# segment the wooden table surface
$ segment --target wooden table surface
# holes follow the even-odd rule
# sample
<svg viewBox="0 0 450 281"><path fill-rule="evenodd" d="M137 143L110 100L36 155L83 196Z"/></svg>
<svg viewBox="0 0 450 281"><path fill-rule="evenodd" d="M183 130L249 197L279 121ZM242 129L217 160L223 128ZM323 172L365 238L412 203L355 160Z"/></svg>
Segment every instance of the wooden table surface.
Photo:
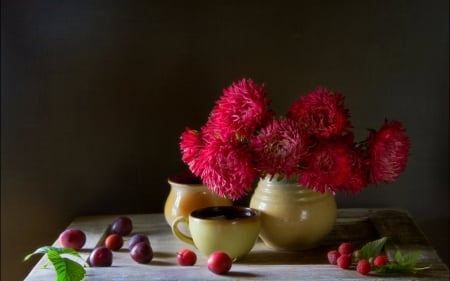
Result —
<svg viewBox="0 0 450 281"><path fill-rule="evenodd" d="M262 280L352 280L356 279L375 280L449 280L449 271L447 266L442 262L421 231L416 225L407 212L389 209L339 209L336 224L333 230L323 242L321 246L314 249L296 252L285 252L268 249L259 239L249 255L233 265L231 271L226 275L217 275L210 272L206 267L206 258L190 246L176 239L172 234L169 226L165 220L163 214L135 214L127 215L132 219L134 226L133 233L142 233L149 236L154 253L154 259L148 264L138 264L132 260L127 249L127 241L130 237L125 237L124 247L120 250L113 253L113 263L111 267L96 268L92 267L87 267L85 281L102 280ZM431 269L415 274L396 274L386 275L374 274L366 276L361 275L354 270L343 270L327 263L326 252L337 247L342 241L352 241L356 247L383 236L388 236L389 240L385 247L386 254L391 257L398 249L403 253L411 251L421 251L421 256L418 266L427 266L431 265ZM68 227L74 227L83 230L87 236L87 241L80 253L86 260L92 248L103 243L111 223L116 215L106 216L86 216L75 219ZM56 275L51 265L46 269L39 268L48 261L44 255L24 280L29 281L47 281L56 280ZM194 250L198 257L196 265L191 267L184 267L177 265L176 254L182 247ZM54 246L60 246L56 240Z"/></svg>

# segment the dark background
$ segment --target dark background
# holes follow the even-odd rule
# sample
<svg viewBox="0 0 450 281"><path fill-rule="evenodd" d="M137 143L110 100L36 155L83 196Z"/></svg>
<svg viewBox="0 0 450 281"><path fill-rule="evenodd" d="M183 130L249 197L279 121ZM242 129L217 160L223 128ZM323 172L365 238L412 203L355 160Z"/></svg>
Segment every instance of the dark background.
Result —
<svg viewBox="0 0 450 281"><path fill-rule="evenodd" d="M449 240L449 48L449 5L447 0L341 1L26 1L2 0L1 15L1 280L22 280L34 262L22 263L23 256L38 247L51 244L74 217L78 215L161 212L169 189L166 177L183 169L178 146L179 136L185 126L201 127L223 88L244 77L251 77L258 83L265 83L275 111L283 115L291 102L320 85L343 92L359 140L366 136L366 128L378 128L386 118L402 120L411 138L411 156L406 170L397 182L389 185L372 186L355 196L338 194L338 207L394 207L408 210L447 263Z"/></svg>

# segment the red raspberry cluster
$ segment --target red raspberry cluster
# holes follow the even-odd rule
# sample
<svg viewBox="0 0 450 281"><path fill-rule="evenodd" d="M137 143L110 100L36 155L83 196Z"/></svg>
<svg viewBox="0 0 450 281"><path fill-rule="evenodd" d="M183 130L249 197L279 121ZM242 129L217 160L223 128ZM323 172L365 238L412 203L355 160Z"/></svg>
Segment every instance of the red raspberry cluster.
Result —
<svg viewBox="0 0 450 281"><path fill-rule="evenodd" d="M379 255L375 257L368 260L366 259L359 259L359 250L354 251L353 246L350 242L344 242L339 245L338 250L332 250L327 253L327 257L330 264L336 265L342 269L349 269L352 265L356 264L356 271L363 275L367 275L372 269L372 265L378 267L385 266L388 262L388 258L384 255Z"/></svg>

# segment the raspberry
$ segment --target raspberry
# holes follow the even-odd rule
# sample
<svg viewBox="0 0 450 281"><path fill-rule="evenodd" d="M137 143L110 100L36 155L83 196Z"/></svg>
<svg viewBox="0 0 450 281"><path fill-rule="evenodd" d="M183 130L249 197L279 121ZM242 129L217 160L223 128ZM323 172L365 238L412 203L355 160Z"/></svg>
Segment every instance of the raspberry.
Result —
<svg viewBox="0 0 450 281"><path fill-rule="evenodd" d="M351 259L351 257L347 255L342 255L337 258L337 265L342 269L348 269L350 266L352 262Z"/></svg>
<svg viewBox="0 0 450 281"><path fill-rule="evenodd" d="M348 255L352 254L353 250L353 248L352 244L348 242L344 242L343 244L342 242L338 249L339 253L342 255Z"/></svg>
<svg viewBox="0 0 450 281"><path fill-rule="evenodd" d="M335 265L337 264L337 259L338 259L340 255L338 251L336 250L332 250L327 253L327 257L330 264Z"/></svg>
<svg viewBox="0 0 450 281"><path fill-rule="evenodd" d="M388 259L387 256L383 255L379 255L378 257L377 255L373 261L373 264L378 267L380 267L386 265L388 263Z"/></svg>
<svg viewBox="0 0 450 281"><path fill-rule="evenodd" d="M365 259L361 259L358 263L356 268L357 272L358 272L363 275L367 275L370 271L371 270L371 266L369 262Z"/></svg>

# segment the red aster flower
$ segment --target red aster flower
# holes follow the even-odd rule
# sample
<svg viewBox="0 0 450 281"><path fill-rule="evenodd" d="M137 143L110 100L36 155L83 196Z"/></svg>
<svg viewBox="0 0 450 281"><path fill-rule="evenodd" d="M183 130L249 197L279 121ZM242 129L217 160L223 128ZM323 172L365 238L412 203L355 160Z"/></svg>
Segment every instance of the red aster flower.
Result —
<svg viewBox="0 0 450 281"><path fill-rule="evenodd" d="M205 184L216 194L235 200L245 195L253 188L254 180L259 176L273 175L277 174L288 177L298 176L299 183L320 192L330 191L334 193L340 191L356 193L370 183L393 182L405 168L409 152L409 140L399 121L386 121L378 132L372 132L366 141L355 144L348 111L344 106L344 98L341 94L332 92L324 88L319 88L296 101L288 110L287 118L275 120L263 87L258 85L250 79L243 79L223 90L223 94L211 112L206 124L198 131L187 128L181 135L180 147L183 160L194 174L200 177Z"/></svg>
<svg viewBox="0 0 450 281"><path fill-rule="evenodd" d="M211 190L220 196L235 200L245 195L253 188L253 184L256 177L256 173L252 161L251 154L245 145L237 141L225 141L220 138L216 138L205 145L197 160L196 168L199 169L193 173L199 173L202 180Z"/></svg>
<svg viewBox="0 0 450 281"><path fill-rule="evenodd" d="M353 158L351 164L352 169L351 174L347 182L341 186L341 191L351 192L352 193L356 193L360 191L368 185L368 168L363 159L358 153L353 153L355 154L349 155Z"/></svg>
<svg viewBox="0 0 450 281"><path fill-rule="evenodd" d="M203 143L202 137L199 131L188 128L181 134L180 141L180 147L182 155L182 159L190 168L195 170L195 163L196 159L202 148L204 144Z"/></svg>
<svg viewBox="0 0 450 281"><path fill-rule="evenodd" d="M301 173L299 180L300 184L313 188L315 191L322 192L330 191L334 193L341 190L349 190L360 189L358 181L360 180L355 177L355 171L357 167L355 161L357 158L356 152L347 143L343 142L328 141L320 144L314 149L310 158L309 157L308 166Z"/></svg>
<svg viewBox="0 0 450 281"><path fill-rule="evenodd" d="M291 119L277 119L274 120L261 130L260 134L252 140L251 145L255 155L256 169L264 174L276 175L274 174L285 174L288 178L299 170L299 167L308 155L308 151L307 138L297 122Z"/></svg>
<svg viewBox="0 0 450 281"><path fill-rule="evenodd" d="M265 95L264 85L260 86L255 83L250 79L243 79L223 90L223 94L216 104L211 113L208 121L210 128L217 133L226 130L232 131L245 138L249 137L266 122L271 119L273 114L269 109L270 102Z"/></svg>
<svg viewBox="0 0 450 281"><path fill-rule="evenodd" d="M389 183L394 182L405 168L409 154L410 143L405 130L399 121L388 121L386 119L383 125L378 132L372 132L369 137L367 142L370 165L370 169L371 181L376 184L381 183Z"/></svg>
<svg viewBox="0 0 450 281"><path fill-rule="evenodd" d="M312 92L305 96L303 96L289 107L287 117L299 121L303 128L311 134L321 138L326 138L339 136L348 130L351 126L349 119L349 112L344 106L344 96L338 93L334 93L325 88L317 88L316 91Z"/></svg>

